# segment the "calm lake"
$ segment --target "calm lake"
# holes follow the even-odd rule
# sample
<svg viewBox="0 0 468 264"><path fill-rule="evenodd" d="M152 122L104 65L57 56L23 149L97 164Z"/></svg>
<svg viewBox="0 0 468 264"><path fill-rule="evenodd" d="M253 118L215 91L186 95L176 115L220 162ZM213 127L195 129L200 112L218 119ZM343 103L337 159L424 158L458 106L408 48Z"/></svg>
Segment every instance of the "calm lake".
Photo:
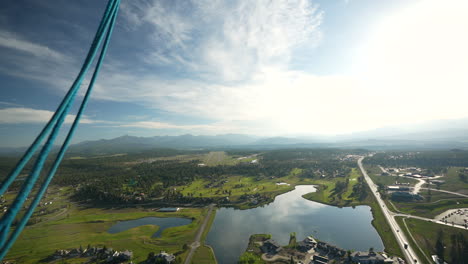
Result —
<svg viewBox="0 0 468 264"><path fill-rule="evenodd" d="M328 243L336 245L346 250L367 250L371 247L380 252L384 249L382 241L377 232L371 224L373 217L369 206L363 206L340 208L326 205L304 199L301 195L315 191L315 187L308 185L303 185L290 192L277 196L273 203L265 206L246 210L237 210L230 208L222 208L217 211L215 220L205 242L213 247L218 263L223 264L237 263L239 257L246 249L251 234L265 233L272 234L273 238L282 245L286 245L289 241L290 232L296 232L298 241L310 235Z"/></svg>
<svg viewBox="0 0 468 264"><path fill-rule="evenodd" d="M163 230L167 228L185 225L191 224L192 220L185 218L179 218L171 217L173 218L153 217L144 217L146 218L134 219L136 220L121 221L117 223L109 228L108 232L112 234L122 232L132 228L145 225L153 225L160 226L156 233L153 234L152 237L160 237Z"/></svg>

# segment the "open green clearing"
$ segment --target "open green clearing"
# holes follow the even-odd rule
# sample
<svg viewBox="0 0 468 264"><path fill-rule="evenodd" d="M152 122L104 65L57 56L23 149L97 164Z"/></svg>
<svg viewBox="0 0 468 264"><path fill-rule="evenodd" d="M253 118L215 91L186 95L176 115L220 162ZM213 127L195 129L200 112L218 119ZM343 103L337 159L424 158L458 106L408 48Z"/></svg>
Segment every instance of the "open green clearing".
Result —
<svg viewBox="0 0 468 264"><path fill-rule="evenodd" d="M215 186L207 186L213 182L206 180L195 180L190 185L176 187L185 195L192 194L193 196L212 197L224 197L228 196L233 198L245 194L264 193L280 191L288 191L294 189L294 186L280 185L276 185L276 181L272 181L266 179L258 181L253 177L234 176L230 176L222 179L219 183L213 184Z"/></svg>
<svg viewBox="0 0 468 264"><path fill-rule="evenodd" d="M123 250L127 249L133 251L134 256L133 260L137 262L145 260L149 253L164 250L171 253L182 252L184 244L190 244L193 240L197 229L207 210L198 208L185 208L178 212L170 213L163 213L155 212L149 209L134 208L116 209L83 208L70 204L65 213L61 213L47 216L48 220L26 227L21 235L7 256L6 260L14 260L20 263L36 263L52 254L58 249L67 249L84 247L88 245L112 248L116 250ZM189 225L165 229L159 239L150 237L158 230L158 226L150 225L137 227L115 234L110 234L106 231L118 221L136 219L149 216L158 217L182 217L194 219ZM79 261L78 259L73 259L68 262ZM185 254L179 256L184 259Z"/></svg>
<svg viewBox="0 0 468 264"><path fill-rule="evenodd" d="M326 204L336 206L350 206L362 204L358 199L358 197L353 196L353 187L358 183L358 179L360 175L359 171L355 168L354 168L349 175L343 178L323 179L313 181L314 184L318 185L318 189L317 192L310 193L303 196L304 198ZM338 182L347 182L348 182L345 189L339 192L341 194L337 194L336 190L336 186Z"/></svg>
<svg viewBox="0 0 468 264"><path fill-rule="evenodd" d="M378 166L366 165L366 169L373 182L377 184L382 184L386 186L390 185L394 185L397 183L395 182L402 183L408 183L411 185L418 183L418 180L413 179L405 177L395 176L381 176L382 171L381 170Z"/></svg>
<svg viewBox="0 0 468 264"><path fill-rule="evenodd" d="M208 198L217 197L229 197L229 202L236 203L242 195L247 195L260 194L268 196L273 199L277 195L293 190L295 185L308 184L314 184L318 181L307 178L302 178L298 176L301 172L301 169L295 168L291 170L289 175L277 178L265 178L259 179L253 176L249 177L243 176L231 176L223 177L216 181L203 179L199 179L192 182L188 185L178 186L175 188L185 196L202 197ZM288 185L278 185L279 182L290 184Z"/></svg>
<svg viewBox="0 0 468 264"><path fill-rule="evenodd" d="M450 167L447 172L445 176L445 177L439 179L446 181L440 186L440 189L467 194L468 194L468 180L463 181L460 177L460 173L461 174L467 175L467 180L468 178L468 172L461 172L465 170L464 169L464 168L458 167Z"/></svg>
<svg viewBox="0 0 468 264"><path fill-rule="evenodd" d="M440 236L444 249L444 259L449 263L463 263L463 260L468 259L468 252L466 252L466 248L468 245L468 231L448 226L433 223L417 219L404 219L401 217L397 217L396 219L402 229L409 238L408 230L405 227L403 220L405 221L409 229L417 244L422 250L424 254L417 250L418 255L422 261L427 260L426 256L430 258L431 255L437 254L436 245L437 241ZM464 258L453 259L459 254L453 251L455 246L463 244L457 239L461 237L465 242ZM414 241L408 241L413 245L414 245ZM454 240L454 236L458 236L459 237Z"/></svg>
<svg viewBox="0 0 468 264"><path fill-rule="evenodd" d="M437 202L441 200L445 200L447 199L451 200L456 199L463 199L464 197L458 195L447 193L437 191L437 189L432 189L432 187L429 191L429 189L424 189L419 192L420 195L423 196L425 202Z"/></svg>
<svg viewBox="0 0 468 264"><path fill-rule="evenodd" d="M204 264L217 263L215 258L213 250L209 246L203 245L199 247L198 247L193 256L191 264Z"/></svg>
<svg viewBox="0 0 468 264"><path fill-rule="evenodd" d="M440 214L449 209L458 208L464 208L468 207L468 199L455 199L441 200L434 202L396 202L394 201L392 202L398 210L403 213L419 216L423 217L432 218Z"/></svg>
<svg viewBox="0 0 468 264"><path fill-rule="evenodd" d="M238 163L238 160L232 157L227 155L225 152L221 151L216 151L218 152L210 152L206 154L203 160L205 164L209 166L226 165L234 165Z"/></svg>
<svg viewBox="0 0 468 264"><path fill-rule="evenodd" d="M244 156L234 155L236 156L228 155L226 152L222 151L213 151L208 153L204 156L202 158L203 163L208 166L229 165L235 165L242 162L250 162L258 158L257 157L256 155Z"/></svg>

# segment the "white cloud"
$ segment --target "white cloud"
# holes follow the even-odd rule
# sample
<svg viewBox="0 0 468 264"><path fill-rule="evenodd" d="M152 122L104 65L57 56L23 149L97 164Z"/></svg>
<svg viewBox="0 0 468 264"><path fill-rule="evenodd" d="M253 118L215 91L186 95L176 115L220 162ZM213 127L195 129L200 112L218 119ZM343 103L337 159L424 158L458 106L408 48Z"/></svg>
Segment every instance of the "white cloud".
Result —
<svg viewBox="0 0 468 264"><path fill-rule="evenodd" d="M62 91L67 90L73 81L71 78L77 74L78 70L76 61L72 58L58 51L37 43L32 42L23 36L17 33L13 33L0 29L0 48L5 47L6 49L1 53L2 59L0 66L0 72L20 78L38 81L48 84L48 87Z"/></svg>
<svg viewBox="0 0 468 264"><path fill-rule="evenodd" d="M264 6L250 6L251 10L240 4L235 6L236 12L227 14L221 26L221 34L215 34L205 42L203 57L206 64L219 69L223 82L209 82L184 79L169 81L153 76L142 76L120 75L115 79L106 79L96 93L98 97L119 100L139 101L145 104L171 112L213 119L222 131L227 127L236 132L268 134L317 133L341 133L371 129L384 126L428 120L467 117L468 113L465 101L468 96L468 37L464 32L468 26L466 1L454 1L449 5L441 5L439 1L422 1L382 18L382 23L376 23L375 30L369 32L371 38L362 40L362 48L355 60L356 69L348 75L321 76L289 69L287 61L274 58L289 55L293 44L319 34L317 27L320 16L315 16L313 22L306 22L300 13L315 14L311 8L288 8L285 3L280 1L271 6L260 1ZM207 15L218 12L225 14L216 1L213 8L204 11ZM241 78L244 71L250 75L246 82L230 82ZM311 32L303 32L305 25L311 25ZM112 87L114 94L109 93L105 87ZM298 21L292 17L296 12ZM288 38L292 40L292 44L287 43ZM126 91L132 86L131 93ZM281 34L274 34L277 29ZM277 13L281 19L276 20Z"/></svg>
<svg viewBox="0 0 468 264"><path fill-rule="evenodd" d="M179 77L166 78L148 67L147 71L132 71L132 65L107 63L101 74L93 95L97 99L137 103L173 113L214 120L210 125L188 125L159 122L150 119L124 124L113 124L118 126L154 129L179 129L207 133L248 133L262 135L324 133L343 133L423 120L466 117L468 113L465 102L468 97L468 37L464 33L468 25L468 21L465 15L468 11L467 2L461 0L442 5L439 1L420 1L383 18L369 34L369 39L363 39L361 49L356 51L355 68L347 75L331 75L323 76L291 69L289 64L294 50L299 45L315 48L321 37L322 13L309 1L197 1L184 7L172 1L152 2L126 2L122 11L131 29L150 25L148 43L138 43L150 47L143 60L150 65L167 66L167 71L182 69L189 73ZM175 5L172 9L165 5Z"/></svg>
<svg viewBox="0 0 468 264"><path fill-rule="evenodd" d="M224 129L226 133L231 129L227 128L224 128L220 126L215 124L207 125L180 125L163 122L151 121L140 121L119 125L119 127L131 127L151 129L176 129L181 130L192 131L198 133L202 132L207 133L218 133Z"/></svg>
<svg viewBox="0 0 468 264"><path fill-rule="evenodd" d="M98 120L92 119L84 115L79 122L83 124L92 124L109 128L110 127L130 127L152 129L174 129L190 131L203 131L208 133L217 132L223 130L219 125L179 125L165 122L149 121L121 122ZM0 124L43 124L49 121L53 114L53 111L20 107L13 107L9 108L0 109ZM74 120L76 116L71 114L68 114L65 120L65 124L71 124ZM129 119L148 119L148 116L128 116ZM230 128L225 128L224 130L228 132Z"/></svg>
<svg viewBox="0 0 468 264"><path fill-rule="evenodd" d="M354 124L347 114L350 110L362 112L366 111L355 101L359 100L360 88L354 78L342 76L332 76L322 77L294 71L286 71L275 68L265 68L262 73L255 74L253 82L229 85L208 84L189 80L166 81L153 77L140 78L130 75L117 75L113 78L103 77L103 83L107 87L112 87L112 93L108 93L106 89L100 84L95 88L95 98L134 102L138 101L149 107L161 109L173 113L192 116L196 118L208 118L216 121L208 127L204 126L188 126L187 129L214 132L217 126L218 131L246 133L273 134L279 133L306 132L322 133L339 131L344 126L355 129L360 124ZM148 128L157 128L164 125L158 123L142 122L131 125ZM132 86L132 90L127 89Z"/></svg>
<svg viewBox="0 0 468 264"><path fill-rule="evenodd" d="M307 0L247 1L196 1L185 3L159 1L143 2L138 1L124 5L123 10L124 18L131 24L130 28L137 28L144 25L151 25L152 31L147 35L151 36L148 45L151 51L142 58L147 62L159 65L181 65L188 71L208 80L220 82L249 80L252 75L266 65L277 64L288 64L292 47L305 43L312 46L317 44L321 36L319 26L322 20L322 13L318 11L317 7Z"/></svg>
<svg viewBox="0 0 468 264"><path fill-rule="evenodd" d="M21 107L22 105L14 103L8 102L0 101L0 105L10 106Z"/></svg>
<svg viewBox="0 0 468 264"><path fill-rule="evenodd" d="M209 37L202 47L203 60L208 65L226 81L247 80L257 72L262 71L263 67L274 65L287 66L289 62L292 50L297 45L306 42L311 46L315 46L321 36L319 29L322 19L322 13L309 1L254 1L240 1L232 9L222 8L223 12L216 12L224 18L218 34Z"/></svg>
<svg viewBox="0 0 468 264"><path fill-rule="evenodd" d="M0 46L12 49L26 53L29 55L33 55L38 57L47 58L51 58L57 60L63 61L68 60L67 56L66 56L59 52L49 48L49 47L34 43L24 39L16 34L4 30L0 30Z"/></svg>
<svg viewBox="0 0 468 264"><path fill-rule="evenodd" d="M20 107L13 107L9 108L0 109L0 124L23 124L44 123L48 122L53 115L52 111L36 109ZM98 120L93 120L85 116L83 116L80 121L80 123L88 124L103 123L111 123L113 122ZM69 124L73 122L76 116L68 114L65 120L65 124Z"/></svg>

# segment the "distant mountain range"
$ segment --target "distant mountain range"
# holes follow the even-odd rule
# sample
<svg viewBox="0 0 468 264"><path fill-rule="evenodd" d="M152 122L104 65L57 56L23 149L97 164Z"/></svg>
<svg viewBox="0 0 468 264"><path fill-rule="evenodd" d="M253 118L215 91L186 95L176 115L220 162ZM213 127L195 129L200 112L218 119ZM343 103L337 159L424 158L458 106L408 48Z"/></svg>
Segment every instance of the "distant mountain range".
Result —
<svg viewBox="0 0 468 264"><path fill-rule="evenodd" d="M438 131L403 134L384 135L373 138L369 136L361 135L321 138L299 137L262 137L234 134L207 136L182 135L178 136L164 136L144 137L124 136L107 140L88 141L76 144L70 147L70 152L83 153L115 153L137 151L158 148L193 149L264 149L287 148L364 148L372 150L422 149L450 149L455 148L468 149L468 130L441 130Z"/></svg>
<svg viewBox="0 0 468 264"><path fill-rule="evenodd" d="M198 136L192 135L140 137L126 135L112 139L104 139L92 141L87 141L72 145L68 153L95 154L134 152L158 148L191 149L259 149L292 148L364 148L372 150L445 149L468 149L468 119L461 120L449 121L445 120L394 127L381 128L369 131L336 136L308 137L301 136L293 137L262 137L238 134L229 134L212 136L202 135ZM0 148L0 154L11 153L22 153L26 148Z"/></svg>
<svg viewBox="0 0 468 264"><path fill-rule="evenodd" d="M137 150L142 150L158 148L194 149L220 147L232 147L242 145L249 145L259 138L251 136L232 134L209 136L197 136L186 134L187 135L173 136L136 137L128 135L107 140L103 139L95 141L86 141L70 146L70 152L98 153L106 150L110 152L125 152Z"/></svg>

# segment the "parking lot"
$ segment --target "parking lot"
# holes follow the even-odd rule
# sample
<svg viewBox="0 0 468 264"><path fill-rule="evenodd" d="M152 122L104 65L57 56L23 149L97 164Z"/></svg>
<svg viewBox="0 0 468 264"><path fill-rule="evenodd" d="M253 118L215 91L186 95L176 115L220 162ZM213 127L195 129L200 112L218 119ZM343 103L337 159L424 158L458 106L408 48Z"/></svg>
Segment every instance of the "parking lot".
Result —
<svg viewBox="0 0 468 264"><path fill-rule="evenodd" d="M460 208L458 209L451 209L437 216L436 217L435 219L449 223L453 223L457 224L462 225L468 224L468 208Z"/></svg>

